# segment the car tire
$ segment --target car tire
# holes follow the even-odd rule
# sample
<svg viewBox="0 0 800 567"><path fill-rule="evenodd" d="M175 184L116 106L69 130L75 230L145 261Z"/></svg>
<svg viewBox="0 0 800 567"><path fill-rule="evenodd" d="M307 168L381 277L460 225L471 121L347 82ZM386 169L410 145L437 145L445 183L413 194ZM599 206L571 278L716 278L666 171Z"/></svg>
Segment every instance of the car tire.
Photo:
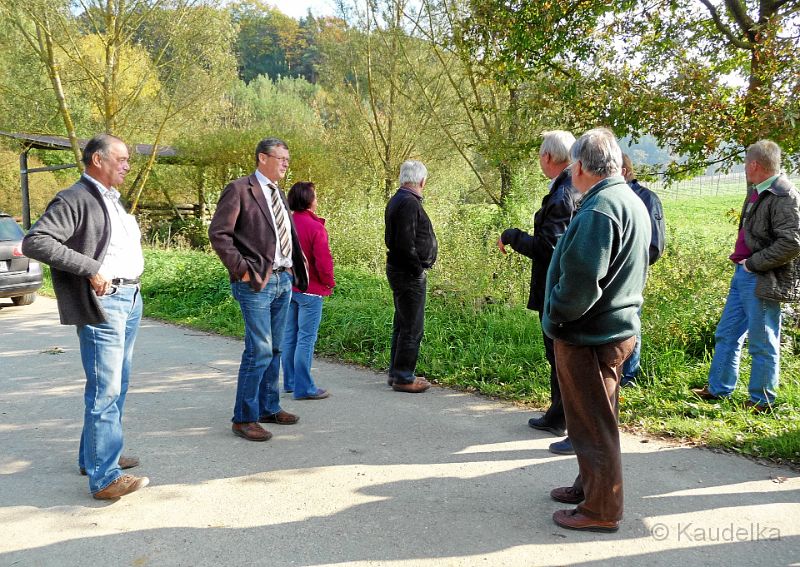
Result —
<svg viewBox="0 0 800 567"><path fill-rule="evenodd" d="M20 296L16 296L11 298L14 305L19 306L23 306L32 304L35 300L38 294L35 293L30 293Z"/></svg>

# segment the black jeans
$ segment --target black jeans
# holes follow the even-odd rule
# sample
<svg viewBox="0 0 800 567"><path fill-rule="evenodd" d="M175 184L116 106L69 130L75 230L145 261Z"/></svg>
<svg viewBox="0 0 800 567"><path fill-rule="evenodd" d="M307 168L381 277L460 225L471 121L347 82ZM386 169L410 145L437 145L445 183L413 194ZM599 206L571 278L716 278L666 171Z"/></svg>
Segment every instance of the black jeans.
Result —
<svg viewBox="0 0 800 567"><path fill-rule="evenodd" d="M389 376L399 383L412 383L415 378L414 374L424 330L424 312L426 297L427 278L424 271L419 277L387 265L386 269L388 282L392 290L395 310L393 324L393 329L389 370Z"/></svg>
<svg viewBox="0 0 800 567"><path fill-rule="evenodd" d="M546 423L550 426L566 429L566 420L561 393L557 376L556 365L554 350L554 341L542 331L542 335L546 354L546 358L550 366L551 405L547 410L543 417ZM542 316L540 311L539 318L541 325Z"/></svg>

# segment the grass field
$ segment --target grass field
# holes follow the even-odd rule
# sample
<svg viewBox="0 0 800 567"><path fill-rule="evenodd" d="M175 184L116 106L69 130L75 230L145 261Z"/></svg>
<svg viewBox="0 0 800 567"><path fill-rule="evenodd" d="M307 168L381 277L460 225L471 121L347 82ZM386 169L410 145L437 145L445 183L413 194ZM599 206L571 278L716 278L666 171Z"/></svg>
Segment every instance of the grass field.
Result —
<svg viewBox="0 0 800 567"><path fill-rule="evenodd" d="M744 409L749 358L743 357L741 382L731 399L714 404L695 399L688 388L705 384L717 320L723 307L732 270L727 258L733 244L741 196L669 199L664 202L668 225L668 248L664 258L653 267L648 282L643 317L642 373L639 386L622 390L620 419L626 428L800 465L800 346L797 329L785 328L779 397L773 413L758 415ZM418 371L440 383L543 408L549 400L549 378L536 314L525 309L517 296L481 293L460 294L451 282L468 280L438 268L431 271L425 334ZM214 255L196 251L147 249L143 283L147 315L228 335L243 336L243 328L237 304L231 299L225 270ZM337 288L333 296L326 300L317 353L381 370L388 366L392 313L391 293L380 271L336 265ZM517 288L525 289L529 276L528 262L512 262L502 279L516 279ZM464 301L465 297L487 296L486 302ZM447 270L453 272L459 263L449 262Z"/></svg>

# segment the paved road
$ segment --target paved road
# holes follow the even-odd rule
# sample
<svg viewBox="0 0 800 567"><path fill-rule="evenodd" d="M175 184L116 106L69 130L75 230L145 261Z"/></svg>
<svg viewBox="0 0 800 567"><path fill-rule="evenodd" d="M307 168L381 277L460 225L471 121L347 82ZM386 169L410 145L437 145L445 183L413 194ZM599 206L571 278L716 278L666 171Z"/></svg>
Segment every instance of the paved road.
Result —
<svg viewBox="0 0 800 567"><path fill-rule="evenodd" d="M576 473L575 458L551 455L546 448L553 438L526 427L529 409L436 387L421 396L389 391L382 375L351 366L317 360L317 382L334 393L327 401L285 402L284 408L302 415L298 426L272 426L275 437L267 443L252 443L231 435L229 421L242 342L146 320L142 324L135 360L135 372L126 409L126 452L141 457L142 465L136 472L151 477L151 486L116 502L93 501L75 465L81 420L83 380L74 328L58 326L54 301L42 297L31 307L13 307L4 301L0 310L0 566L82 565L168 566L333 565L481 566L574 565L787 565L800 562L800 476L791 470L763 466L742 458L623 436L627 516L618 534L594 534L565 531L552 524L551 514L563 506L548 499L549 489L570 482Z"/></svg>

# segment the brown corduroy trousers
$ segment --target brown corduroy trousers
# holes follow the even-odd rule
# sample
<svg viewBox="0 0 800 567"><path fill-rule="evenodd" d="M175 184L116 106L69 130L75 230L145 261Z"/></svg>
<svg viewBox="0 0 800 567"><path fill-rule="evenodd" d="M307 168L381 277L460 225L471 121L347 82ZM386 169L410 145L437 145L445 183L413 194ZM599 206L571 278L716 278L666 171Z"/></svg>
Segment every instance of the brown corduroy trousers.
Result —
<svg viewBox="0 0 800 567"><path fill-rule="evenodd" d="M566 417L569 438L576 453L579 469L579 474L573 486L584 493L585 501L577 507L579 512L593 519L605 521L620 521L623 514L622 468L618 420L618 399L621 368L635 345L635 336L622 341L594 346L575 345L558 339L554 341L557 371Z"/></svg>

